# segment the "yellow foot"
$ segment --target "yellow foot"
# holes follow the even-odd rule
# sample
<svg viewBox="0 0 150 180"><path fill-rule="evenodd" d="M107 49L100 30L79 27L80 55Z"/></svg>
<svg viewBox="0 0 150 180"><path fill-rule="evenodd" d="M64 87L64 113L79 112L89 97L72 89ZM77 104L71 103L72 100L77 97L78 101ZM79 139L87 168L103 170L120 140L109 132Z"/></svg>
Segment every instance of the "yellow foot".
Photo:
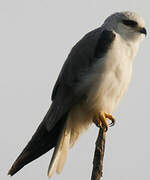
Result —
<svg viewBox="0 0 150 180"><path fill-rule="evenodd" d="M105 113L105 118L107 118L112 122L108 125L111 127L115 125L115 118L110 114Z"/></svg>
<svg viewBox="0 0 150 180"><path fill-rule="evenodd" d="M104 113L100 113L94 117L93 121L96 125L96 126L100 127L104 127L107 132L109 126L111 127L112 126L115 124L115 120L111 114ZM107 120L107 119L111 120L111 122L109 125Z"/></svg>

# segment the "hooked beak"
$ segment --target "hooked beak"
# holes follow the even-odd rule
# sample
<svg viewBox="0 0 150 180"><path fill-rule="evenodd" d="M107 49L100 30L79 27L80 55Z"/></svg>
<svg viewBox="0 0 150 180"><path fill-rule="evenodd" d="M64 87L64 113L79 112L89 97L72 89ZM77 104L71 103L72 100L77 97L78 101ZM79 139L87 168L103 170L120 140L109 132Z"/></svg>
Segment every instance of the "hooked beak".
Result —
<svg viewBox="0 0 150 180"><path fill-rule="evenodd" d="M147 33L147 32L145 28L140 28L139 31L140 33L145 34L146 37Z"/></svg>

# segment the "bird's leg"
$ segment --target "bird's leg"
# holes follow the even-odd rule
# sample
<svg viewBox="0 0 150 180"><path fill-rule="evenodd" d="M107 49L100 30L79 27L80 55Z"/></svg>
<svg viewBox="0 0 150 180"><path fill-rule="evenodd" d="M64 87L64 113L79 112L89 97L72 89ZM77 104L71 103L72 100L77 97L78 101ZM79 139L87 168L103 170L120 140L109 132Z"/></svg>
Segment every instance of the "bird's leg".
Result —
<svg viewBox="0 0 150 180"><path fill-rule="evenodd" d="M110 127L113 126L115 124L115 120L111 114L103 113L100 112L100 113L95 116L93 120L93 121L96 125L96 126L100 127L104 127L107 132L109 125ZM111 123L109 124L108 125L107 117L110 121L111 119Z"/></svg>

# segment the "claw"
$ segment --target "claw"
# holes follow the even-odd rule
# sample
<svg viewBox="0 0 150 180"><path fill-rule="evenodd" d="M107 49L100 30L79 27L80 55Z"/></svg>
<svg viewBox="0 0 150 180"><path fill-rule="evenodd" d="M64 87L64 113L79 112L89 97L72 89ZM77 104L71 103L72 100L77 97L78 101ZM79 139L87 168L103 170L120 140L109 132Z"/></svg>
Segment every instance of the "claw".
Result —
<svg viewBox="0 0 150 180"><path fill-rule="evenodd" d="M111 123L109 124L109 128L110 127L114 126L116 121L115 120L114 118L112 121L111 119Z"/></svg>
<svg viewBox="0 0 150 180"><path fill-rule="evenodd" d="M98 113L100 114L96 115L94 119L93 120L93 121L96 125L98 127L102 127L106 130L104 131L107 131L109 126L106 118L104 114L102 113Z"/></svg>
<svg viewBox="0 0 150 180"><path fill-rule="evenodd" d="M111 124L110 122L109 127L111 127L115 125L115 121L116 122L114 117L110 114L105 113L105 117L109 119L110 121L111 119Z"/></svg>
<svg viewBox="0 0 150 180"><path fill-rule="evenodd" d="M111 127L115 125L115 120L111 114L104 113L100 113L94 117L93 121L97 127L101 127L105 128L105 131L107 131L109 126L110 127ZM112 121L110 122L112 123L108 124L107 119L107 118Z"/></svg>

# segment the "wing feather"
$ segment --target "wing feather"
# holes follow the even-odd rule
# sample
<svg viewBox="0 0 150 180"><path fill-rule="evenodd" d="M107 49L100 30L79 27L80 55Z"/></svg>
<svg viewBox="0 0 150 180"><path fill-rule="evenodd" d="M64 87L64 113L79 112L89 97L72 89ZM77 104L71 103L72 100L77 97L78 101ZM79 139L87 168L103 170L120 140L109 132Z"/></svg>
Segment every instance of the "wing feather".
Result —
<svg viewBox="0 0 150 180"><path fill-rule="evenodd" d="M107 31L102 28L95 29L97 30L92 31L83 37L72 49L68 57L63 66L59 76L54 87L52 95L52 103L44 119L30 141L15 162L10 170L8 174L13 175L18 171L24 166L40 156L45 153L52 148L56 146L60 133L62 130L66 121L68 113L74 104L80 103L81 100L86 97L86 86L81 86L81 83L85 83L83 82L85 73L87 78L88 76L89 70L98 58L99 61L107 52L109 48L115 37L112 31ZM66 138L66 145L62 152L66 157L69 135L67 140ZM65 158L60 159L61 165L62 166L58 166L58 171L60 171L65 161ZM51 171L52 173L55 168L55 162ZM77 89L81 89L78 92Z"/></svg>
<svg viewBox="0 0 150 180"><path fill-rule="evenodd" d="M101 28L99 28L93 31L92 31L83 37L72 49L68 57L63 66L55 85L53 90L51 99L53 101L51 106L47 114L44 118L48 129L50 131L61 118L63 116L67 113L68 113L72 106L81 101L86 95L86 89L83 89L79 91L76 91L76 89L80 89L81 80L85 73L88 73L89 67L90 69L95 62L97 58L99 59L103 57L106 53L109 48L115 37L114 33L111 31L104 30Z"/></svg>

